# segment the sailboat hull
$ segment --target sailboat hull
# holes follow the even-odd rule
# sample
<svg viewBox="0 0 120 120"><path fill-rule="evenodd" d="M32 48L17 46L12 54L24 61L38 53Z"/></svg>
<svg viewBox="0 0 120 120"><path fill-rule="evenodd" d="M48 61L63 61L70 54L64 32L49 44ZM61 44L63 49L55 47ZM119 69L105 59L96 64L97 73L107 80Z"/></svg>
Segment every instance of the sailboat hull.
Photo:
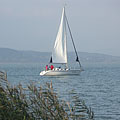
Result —
<svg viewBox="0 0 120 120"><path fill-rule="evenodd" d="M40 75L43 76L59 76L72 75L79 75L81 71L80 69L75 69L73 70L52 70L44 71L40 72Z"/></svg>

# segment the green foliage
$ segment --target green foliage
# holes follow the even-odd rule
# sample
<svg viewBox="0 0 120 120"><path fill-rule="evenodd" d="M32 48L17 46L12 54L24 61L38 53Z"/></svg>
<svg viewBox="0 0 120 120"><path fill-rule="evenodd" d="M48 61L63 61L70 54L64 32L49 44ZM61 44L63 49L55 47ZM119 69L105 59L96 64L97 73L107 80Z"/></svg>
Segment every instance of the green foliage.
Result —
<svg viewBox="0 0 120 120"><path fill-rule="evenodd" d="M49 85L47 82L46 87L42 88L43 87L36 87L35 85L31 84L25 90L19 83L19 85L15 87L11 87L8 83L7 81L3 81L3 79L0 79L0 120L70 120L86 120L93 119L94 115L90 108L89 110L83 101L79 100L79 98L78 97L74 97L72 98L73 100L74 106L71 106L70 103L64 101L60 101L56 93L53 91L52 82Z"/></svg>

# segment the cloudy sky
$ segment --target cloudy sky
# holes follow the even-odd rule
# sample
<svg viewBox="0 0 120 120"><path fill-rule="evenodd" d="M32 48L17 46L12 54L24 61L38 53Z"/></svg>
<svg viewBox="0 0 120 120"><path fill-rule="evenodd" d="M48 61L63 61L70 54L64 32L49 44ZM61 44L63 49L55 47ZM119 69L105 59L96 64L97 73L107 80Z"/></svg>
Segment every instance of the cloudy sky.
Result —
<svg viewBox="0 0 120 120"><path fill-rule="evenodd" d="M120 0L0 0L0 47L5 48L11 48L19 50L29 50L42 51L40 52L47 51L52 51L53 46L59 26L63 4L67 2L66 11L70 26L72 30L73 35L77 50L82 52L99 53L109 54L111 55L120 56ZM69 51L73 51L71 47L69 47Z"/></svg>

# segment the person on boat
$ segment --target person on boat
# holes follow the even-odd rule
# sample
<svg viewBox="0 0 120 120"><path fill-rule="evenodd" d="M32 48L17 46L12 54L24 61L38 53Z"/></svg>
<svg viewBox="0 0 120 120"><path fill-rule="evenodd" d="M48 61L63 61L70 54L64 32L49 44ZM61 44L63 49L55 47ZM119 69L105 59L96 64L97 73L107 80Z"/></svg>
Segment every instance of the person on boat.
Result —
<svg viewBox="0 0 120 120"><path fill-rule="evenodd" d="M46 72L48 69L48 65L46 65Z"/></svg>
<svg viewBox="0 0 120 120"><path fill-rule="evenodd" d="M52 64L50 67L52 71L54 67L54 66Z"/></svg>

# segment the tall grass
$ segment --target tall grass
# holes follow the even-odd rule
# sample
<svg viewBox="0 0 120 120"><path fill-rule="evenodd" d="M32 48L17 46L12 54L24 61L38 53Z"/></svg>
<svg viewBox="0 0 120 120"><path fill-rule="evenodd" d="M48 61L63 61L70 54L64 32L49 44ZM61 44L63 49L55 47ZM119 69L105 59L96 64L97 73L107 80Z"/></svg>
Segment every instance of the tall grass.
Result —
<svg viewBox="0 0 120 120"><path fill-rule="evenodd" d="M11 87L13 86L9 85L8 81L0 78L0 120L87 120L94 119L94 115L90 108L89 108L86 106L84 101L80 100L78 96L73 96L72 100L73 102L72 106L69 102L67 102L59 100L56 93L54 91L52 85L52 81L49 85L49 83L46 83L46 86L42 87L37 87L33 84L28 85L27 88L28 89L24 89L20 83L18 86Z"/></svg>

